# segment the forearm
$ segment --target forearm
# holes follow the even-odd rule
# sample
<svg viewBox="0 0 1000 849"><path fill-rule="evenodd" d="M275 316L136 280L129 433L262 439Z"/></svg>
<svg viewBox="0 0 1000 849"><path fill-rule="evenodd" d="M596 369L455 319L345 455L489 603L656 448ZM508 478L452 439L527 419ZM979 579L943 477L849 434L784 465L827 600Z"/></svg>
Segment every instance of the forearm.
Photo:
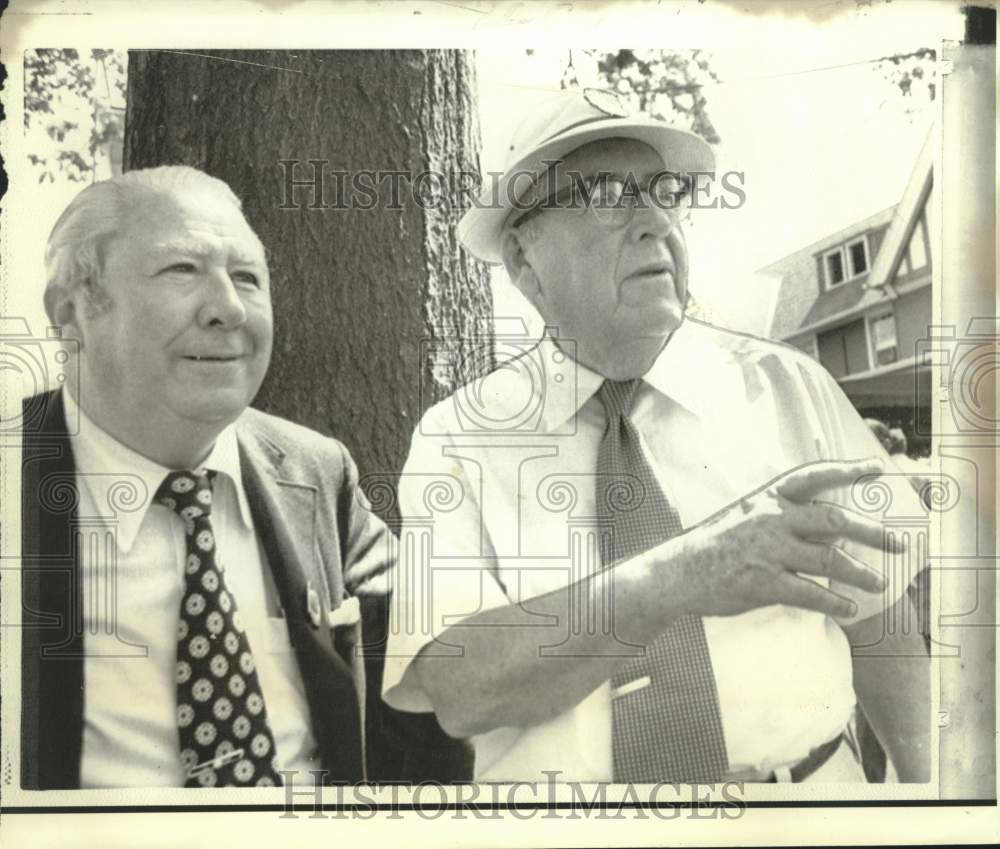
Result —
<svg viewBox="0 0 1000 849"><path fill-rule="evenodd" d="M429 696L442 726L451 736L464 737L505 726L528 726L541 723L571 708L612 676L617 669L681 615L684 602L679 591L671 592L671 571L661 552L659 564L645 554L559 590L516 604L479 613L448 629L439 637L440 642L462 647L462 657L439 657L426 649L418 655L409 674L415 674L422 689ZM594 619L594 612L608 611L611 615Z"/></svg>
<svg viewBox="0 0 1000 849"><path fill-rule="evenodd" d="M844 628L852 646L855 691L867 718L895 767L900 780L906 782L924 782L930 779L930 662L923 639L915 627L905 633L885 634L882 615L877 615ZM913 610L904 610L911 602L905 593L896 604L896 610L886 613L886 621L914 622Z"/></svg>
<svg viewBox="0 0 1000 849"><path fill-rule="evenodd" d="M497 608L467 618L438 635L440 643L461 648L461 656L440 657L439 646L425 645L406 672L429 700L445 730L455 736L467 736L496 728L540 724L577 704L683 615L728 616L775 604L791 605L837 617L853 616L857 605L802 575L821 575L869 591L881 591L880 578L823 540L845 537L866 545L882 545L883 529L879 524L812 501L815 495L877 469L870 462L817 464L790 472L769 488L759 490L642 555L520 605Z"/></svg>

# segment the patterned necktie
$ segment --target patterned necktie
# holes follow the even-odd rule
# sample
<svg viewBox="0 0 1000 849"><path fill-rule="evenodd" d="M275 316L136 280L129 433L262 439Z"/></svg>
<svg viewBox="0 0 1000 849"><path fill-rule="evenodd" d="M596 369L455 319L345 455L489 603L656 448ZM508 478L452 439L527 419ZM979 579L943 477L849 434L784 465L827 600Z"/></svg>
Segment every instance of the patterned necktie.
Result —
<svg viewBox="0 0 1000 849"><path fill-rule="evenodd" d="M627 662L612 678L613 708L613 780L638 783L673 782L711 783L721 780L729 769L714 676L701 617L690 615L680 618L646 648L644 654ZM643 452L637 430L628 416L639 379L620 382L606 380L598 393L607 415L607 427L598 451L597 514L612 531L609 550L603 551L605 567L632 557L683 531L679 513L667 500ZM633 499L613 498L613 493L630 484L637 490Z"/></svg>
<svg viewBox="0 0 1000 849"><path fill-rule="evenodd" d="M209 474L186 471L171 472L160 486L154 500L179 514L186 528L185 586L178 625L176 675L177 722L180 736L180 757L187 787L274 786L283 784L275 766L275 746L250 646L235 600L226 585L222 565L216 562L215 539L211 523L212 489Z"/></svg>

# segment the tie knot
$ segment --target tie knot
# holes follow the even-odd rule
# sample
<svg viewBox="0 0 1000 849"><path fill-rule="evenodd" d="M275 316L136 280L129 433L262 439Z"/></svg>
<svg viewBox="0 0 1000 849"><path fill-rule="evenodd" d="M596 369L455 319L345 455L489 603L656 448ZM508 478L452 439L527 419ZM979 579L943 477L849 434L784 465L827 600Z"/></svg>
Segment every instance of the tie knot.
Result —
<svg viewBox="0 0 1000 849"><path fill-rule="evenodd" d="M604 406L609 420L617 416L628 417L636 390L640 382L640 377L624 381L614 381L606 378L599 391L599 398Z"/></svg>
<svg viewBox="0 0 1000 849"><path fill-rule="evenodd" d="M169 508L187 519L210 515L212 503L212 477L215 473L182 470L169 473L155 494L155 502Z"/></svg>

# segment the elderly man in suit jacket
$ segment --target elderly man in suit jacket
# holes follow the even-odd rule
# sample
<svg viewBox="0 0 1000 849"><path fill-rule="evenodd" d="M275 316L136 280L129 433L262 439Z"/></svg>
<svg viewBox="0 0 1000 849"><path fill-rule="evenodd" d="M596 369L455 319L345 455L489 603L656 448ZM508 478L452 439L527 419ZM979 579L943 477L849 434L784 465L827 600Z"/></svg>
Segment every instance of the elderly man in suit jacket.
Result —
<svg viewBox="0 0 1000 849"><path fill-rule="evenodd" d="M163 167L129 173L84 189L53 228L47 248L46 311L77 351L79 383L29 399L25 404L23 478L22 784L27 788L272 786L285 783L348 782L364 780L364 671L359 655L358 595L381 591L390 561L387 529L370 511L358 488L355 464L340 442L248 407L266 374L272 347L272 314L266 253L227 184L188 167Z"/></svg>

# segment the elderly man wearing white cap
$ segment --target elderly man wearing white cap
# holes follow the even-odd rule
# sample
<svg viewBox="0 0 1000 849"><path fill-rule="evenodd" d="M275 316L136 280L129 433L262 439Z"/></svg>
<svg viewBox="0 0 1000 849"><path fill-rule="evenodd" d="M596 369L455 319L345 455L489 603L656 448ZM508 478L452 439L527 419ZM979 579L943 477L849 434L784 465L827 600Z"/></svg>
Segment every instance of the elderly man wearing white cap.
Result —
<svg viewBox="0 0 1000 849"><path fill-rule="evenodd" d="M517 127L506 171L460 222L461 241L475 257L504 265L512 281L546 320L546 335L537 345L428 411L418 427L400 485L404 551L415 552L396 592L383 697L403 711L434 711L447 733L473 739L478 780L543 780L555 770L565 780L633 782L686 781L865 781L850 728L859 701L903 781L927 780L929 755L928 661L919 632L883 628L883 619L909 613L899 545L884 543L884 525L849 499L884 470L886 456L831 378L814 361L794 350L685 318L688 260L682 226L692 181L713 171L713 151L699 138L648 117L630 116L611 93L586 91L562 93ZM915 495L886 476L898 504ZM429 528L429 542L407 545ZM851 647L876 647L863 657Z"/></svg>

